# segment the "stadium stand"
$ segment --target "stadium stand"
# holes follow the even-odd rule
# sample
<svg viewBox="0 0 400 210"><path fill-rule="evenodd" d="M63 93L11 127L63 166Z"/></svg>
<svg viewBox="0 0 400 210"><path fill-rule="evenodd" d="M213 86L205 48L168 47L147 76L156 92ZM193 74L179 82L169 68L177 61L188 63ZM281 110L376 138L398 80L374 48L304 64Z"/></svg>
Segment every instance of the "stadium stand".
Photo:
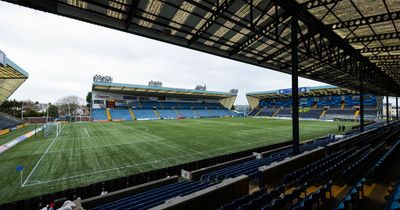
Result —
<svg viewBox="0 0 400 210"><path fill-rule="evenodd" d="M0 130L6 129L10 128L15 127L23 123L22 121L16 118L11 116L4 113L0 113Z"/></svg>
<svg viewBox="0 0 400 210"><path fill-rule="evenodd" d="M102 108L94 108L94 110L93 108L91 112L92 116L92 119L96 121L107 121L108 119L106 112L106 110Z"/></svg>
<svg viewBox="0 0 400 210"><path fill-rule="evenodd" d="M399 57L396 53L399 48L396 28L399 15L396 1L297 1L292 0L278 1L227 1L217 5L208 1L185 1L174 3L167 1L149 1L111 2L88 1L83 2L71 1L57 1L53 4L45 4L38 0L24 1L6 0L11 3L92 23L190 48L286 73L299 72L292 75L293 86L297 89L298 76L302 76L322 82L339 85L356 90L398 97L399 91L398 63ZM356 192L358 186L364 187L366 182L357 174L356 165L370 165L388 147L392 146L390 140L398 140L398 122L373 129L330 144L325 147L291 157L265 167L260 167L260 180L266 177L278 179L289 172L306 166L311 168L304 171L305 177L318 177L321 170L328 177L333 176L348 168L347 174L354 172L357 177ZM339 187L335 180L324 182L318 179L317 187L307 183L300 183L296 186L278 185L268 185L268 192L276 192L267 202L259 205L262 209L285 209L285 204L294 205L296 209L309 209L314 207L322 209L331 209L326 201L343 200L342 193L326 195L327 191L332 192ZM357 118L356 103L347 107L341 103L341 109L355 110L354 116L348 113L338 117ZM302 106L326 111L325 106L330 107L322 101ZM211 206L193 205L191 209L213 207L217 204L204 201L200 204ZM255 202L251 200L238 209L249 209L255 206L248 206ZM357 193L352 193L350 204L364 199L356 198ZM346 183L345 190L353 191L354 183ZM250 102L252 109L259 105L256 98ZM335 111L332 115L321 113L322 117L335 118ZM254 22L253 13L260 19ZM293 146L297 145L298 139L294 139ZM350 91L347 95L358 94ZM298 127L295 119L293 127ZM297 129L293 129L295 138ZM296 190L289 192L289 187ZM380 142L386 143L382 148ZM25 202L31 203L33 199ZM325 161L317 163L321 159Z"/></svg>
<svg viewBox="0 0 400 210"><path fill-rule="evenodd" d="M116 109L110 109L110 113L112 117L112 120L124 120L128 121L132 120L132 118L130 114L129 109L120 109L114 108Z"/></svg>
<svg viewBox="0 0 400 210"><path fill-rule="evenodd" d="M132 110L134 113L137 119L143 120L144 119L151 119L149 120L159 119L155 112L155 110L151 109L132 109Z"/></svg>
<svg viewBox="0 0 400 210"><path fill-rule="evenodd" d="M178 116L176 111L172 109L161 109L157 110L159 113L161 117L161 118L166 119L176 119Z"/></svg>
<svg viewBox="0 0 400 210"><path fill-rule="evenodd" d="M109 110L110 119L115 121L124 120L130 120L134 119L141 120L170 119L183 118L204 118L227 117L232 117L237 116L235 112L228 110L232 107L236 97L236 93L231 93L181 89L134 85L113 83L108 83L94 82L92 90L92 114L91 116L93 121L101 121L108 120L108 117L103 115L104 109L106 114ZM146 92L151 89L152 94L144 95L143 92ZM111 89L107 87L113 87L111 92L104 91ZM128 88L133 90L126 94Z"/></svg>
<svg viewBox="0 0 400 210"><path fill-rule="evenodd" d="M299 99L300 103L299 116L301 118L329 120L338 119L349 119L353 120L359 118L358 114L359 106L359 96L354 94L354 92L347 89L335 87L336 86L318 86L304 88L303 96ZM268 91L251 93L247 93L246 95L252 109L248 114L250 116L258 116L279 117L290 118L292 114L291 112L292 100L287 92L290 93L290 89L284 89L282 90ZM379 111L383 103L383 97L379 97L374 95L366 94L364 96L364 118L368 120L374 120L378 118Z"/></svg>
<svg viewBox="0 0 400 210"><path fill-rule="evenodd" d="M147 209L168 203L170 199L174 200L184 198L190 194L195 197L196 192L217 184L224 180L245 175L254 179L259 179L259 189L249 194L240 196L220 206L220 210L240 209L245 210L261 209L265 210L286 208L300 210L319 208L331 208L333 197L338 195L332 192L344 183L349 183L358 178L360 173L366 169L373 163L373 167L369 170L371 175L382 168L382 166L399 147L400 141L393 140L392 136L398 136L400 130L397 123L393 125L387 126L383 129L376 128L382 128L383 124L367 126L368 131L362 134L355 133L345 138L335 138L331 136L315 140L302 144L302 151L309 151L301 154L305 157L314 153L322 158L300 159L305 165L294 170L290 168L284 176L275 176L275 180L282 177L275 187L266 185L265 181L260 181L265 177L261 174L266 172L260 168L269 167L274 168L273 164L280 163L284 164L292 162L291 157L294 161L298 156L291 156L291 148L268 153L265 157L248 161L219 169L202 175L199 181L186 181L175 183L152 189L148 191L119 199L97 207L94 209L111 209L128 207L134 209ZM350 187L349 192L340 203L338 209L351 209L343 206L357 204L354 200L367 181L364 177L358 182ZM385 145L389 145L390 149L385 152ZM203 209L211 209L204 206ZM179 206L179 202L175 204Z"/></svg>
<svg viewBox="0 0 400 210"><path fill-rule="evenodd" d="M252 155L253 159L249 156L236 163L226 164L219 168L214 168L214 165L207 166L215 169L209 172L204 167L198 170L206 172L197 179L175 182L148 188L143 191L113 195L113 199L104 202L92 201L89 206L87 199L81 202L84 208L86 204L92 209L163 209L156 206L171 205L181 206L180 198L185 200L185 204L193 206L192 201L202 199L203 194L197 192L205 192L210 193L219 190L218 185L225 180L244 176L248 177L246 182L247 190L241 185L241 191L246 190L246 194L236 195L227 199L218 198L222 195L213 195L218 202L213 203L212 207L205 205L201 209L279 209L283 208L296 209L311 209L310 207L325 209L332 209L334 205L341 209L348 204L355 205L358 201L354 200L354 189L359 190L361 185L366 186L370 180L376 179L377 171L385 170L385 164L390 164L390 160L400 147L398 139L400 135L399 122L388 125L377 123L366 126L366 132L362 133L352 131L342 137L329 136L302 143L301 148L302 153L295 156L291 155L291 146L283 146L267 150L262 150ZM346 188L350 196L342 197L336 192L345 182L352 190ZM361 173L366 180L352 185L353 180L362 180ZM79 189L77 196L84 196L83 191ZM253 184L254 180L258 180L258 187ZM109 184L101 187L111 189ZM4 209L10 209L10 206L3 205ZM368 175L362 174L368 168ZM161 173L156 171L153 175ZM339 202L334 202L334 197ZM96 199L101 201L102 197ZM138 177L145 177L143 174Z"/></svg>

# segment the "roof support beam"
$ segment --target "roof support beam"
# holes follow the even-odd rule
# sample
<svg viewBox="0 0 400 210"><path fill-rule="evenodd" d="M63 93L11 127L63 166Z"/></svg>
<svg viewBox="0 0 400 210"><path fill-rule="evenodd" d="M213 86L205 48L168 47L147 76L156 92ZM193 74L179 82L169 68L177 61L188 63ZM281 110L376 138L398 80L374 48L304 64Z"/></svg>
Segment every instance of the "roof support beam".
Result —
<svg viewBox="0 0 400 210"><path fill-rule="evenodd" d="M383 22L400 19L400 10L399 12L387 13L377 15L366 17L356 19L345 21L341 21L341 22L329 25L328 26L334 30L339 29L353 27L358 27L358 26L371 24Z"/></svg>
<svg viewBox="0 0 400 210"><path fill-rule="evenodd" d="M235 0L225 0L225 1L219 4L217 2L216 9L212 14L211 17L208 18L206 22L204 22L202 26L198 29L193 37L189 40L188 45L190 45L193 43L202 36L203 33L219 18L229 7Z"/></svg>
<svg viewBox="0 0 400 210"><path fill-rule="evenodd" d="M365 48L360 50L361 53L376 52L383 52L392 51L396 51L400 50L400 44L399 46L395 46L381 47Z"/></svg>
<svg viewBox="0 0 400 210"><path fill-rule="evenodd" d="M378 55L369 57L367 57L371 60L385 60L383 61L392 60L400 60L400 55Z"/></svg>
<svg viewBox="0 0 400 210"><path fill-rule="evenodd" d="M126 19L125 26L125 30L128 30L130 24L137 11L137 8L139 4L140 0L134 0L136 1L132 1L130 8L129 7L128 15Z"/></svg>
<svg viewBox="0 0 400 210"><path fill-rule="evenodd" d="M302 3L301 6L307 9L311 9L323 6L326 6L332 4L337 3L343 0L310 0L310 1Z"/></svg>
<svg viewBox="0 0 400 210"><path fill-rule="evenodd" d="M254 35L247 39L241 42L238 47L231 51L231 55L235 54L239 52L259 39L263 34L268 33L273 31L273 29L276 29L275 34L276 39L279 39L278 30L279 25L283 23L291 17L288 13L282 10L276 10L279 8L276 8L274 17L271 17L272 21L264 26L254 33ZM329 1L315 0L310 0L312 1L305 2L301 4L301 7L308 9L314 8L331 4L336 3L341 1L343 0L333 0ZM271 1L263 12L268 12L271 7L274 6L272 0ZM268 55L268 59L264 59L259 63L263 63L272 58ZM286 47L290 49L290 46ZM282 51L287 51L283 49L282 49Z"/></svg>
<svg viewBox="0 0 400 210"><path fill-rule="evenodd" d="M291 23L291 56L292 70L291 74L292 80L292 131L293 151L294 155L295 155L299 154L300 150L299 145L299 104L298 81L298 36L297 38L298 32L298 21L296 16L292 16Z"/></svg>
<svg viewBox="0 0 400 210"><path fill-rule="evenodd" d="M394 33L390 33L375 35L364 36L358 37L349 38L347 39L349 43L363 42L374 41L382 40L393 39L400 38L400 33L396 33L396 32Z"/></svg>
<svg viewBox="0 0 400 210"><path fill-rule="evenodd" d="M368 70L372 75L376 75L376 81L375 85L383 85L383 90L393 93L400 93L400 86L392 85L397 83L391 78L383 72L377 67L367 58L362 55L359 51L355 50L352 46L315 17L308 12L301 8L297 2L293 0L288 0L282 1L278 0L274 0L274 2L293 15L296 15L299 19L302 22L312 29L319 33L323 37L329 40L329 43L340 48L347 55L352 57L358 61L363 68L362 69Z"/></svg>

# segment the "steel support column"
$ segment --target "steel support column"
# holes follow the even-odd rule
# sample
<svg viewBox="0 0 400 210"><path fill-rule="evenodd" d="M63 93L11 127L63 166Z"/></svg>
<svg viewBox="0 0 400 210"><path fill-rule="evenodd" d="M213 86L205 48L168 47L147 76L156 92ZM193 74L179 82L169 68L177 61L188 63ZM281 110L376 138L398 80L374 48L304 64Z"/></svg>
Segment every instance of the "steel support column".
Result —
<svg viewBox="0 0 400 210"><path fill-rule="evenodd" d="M292 15L291 24L291 48L292 78L292 135L293 147L293 151L295 155L299 153L299 106L298 83L298 36L297 38L298 32L298 22L297 17L293 16Z"/></svg>
<svg viewBox="0 0 400 210"><path fill-rule="evenodd" d="M359 100L360 104L359 109L360 113L359 117L360 115L360 132L364 132L364 100L363 91L364 90L360 89L359 98L360 96Z"/></svg>
<svg viewBox="0 0 400 210"><path fill-rule="evenodd" d="M396 120L399 120L398 109L398 96L395 97L396 101Z"/></svg>
<svg viewBox="0 0 400 210"><path fill-rule="evenodd" d="M389 124L389 97L387 94L386 99L386 112L387 124Z"/></svg>

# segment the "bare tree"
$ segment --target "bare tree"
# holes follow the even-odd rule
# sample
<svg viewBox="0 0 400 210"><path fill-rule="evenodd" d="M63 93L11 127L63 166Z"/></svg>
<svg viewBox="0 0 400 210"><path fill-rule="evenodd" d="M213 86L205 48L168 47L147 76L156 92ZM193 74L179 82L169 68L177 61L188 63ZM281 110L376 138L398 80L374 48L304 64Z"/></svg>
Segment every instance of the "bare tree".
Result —
<svg viewBox="0 0 400 210"><path fill-rule="evenodd" d="M74 114L83 104L84 106L85 101L84 99L77 96L67 96L58 100L56 104L57 105L59 109L60 115L66 115L70 116Z"/></svg>

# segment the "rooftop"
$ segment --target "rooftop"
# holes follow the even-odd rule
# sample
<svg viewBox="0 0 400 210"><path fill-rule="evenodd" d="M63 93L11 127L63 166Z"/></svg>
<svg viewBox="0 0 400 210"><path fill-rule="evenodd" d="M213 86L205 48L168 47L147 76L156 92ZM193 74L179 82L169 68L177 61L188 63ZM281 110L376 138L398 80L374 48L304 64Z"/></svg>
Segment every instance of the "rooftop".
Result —
<svg viewBox="0 0 400 210"><path fill-rule="evenodd" d="M235 97L238 95L235 93L226 92L210 91L205 90L185 89L181 88L161 87L140 85L130 84L114 83L100 82L94 82L92 85L92 90L106 92L121 93L140 96L170 96L170 97L174 96L194 98L212 98L219 99L226 98Z"/></svg>

